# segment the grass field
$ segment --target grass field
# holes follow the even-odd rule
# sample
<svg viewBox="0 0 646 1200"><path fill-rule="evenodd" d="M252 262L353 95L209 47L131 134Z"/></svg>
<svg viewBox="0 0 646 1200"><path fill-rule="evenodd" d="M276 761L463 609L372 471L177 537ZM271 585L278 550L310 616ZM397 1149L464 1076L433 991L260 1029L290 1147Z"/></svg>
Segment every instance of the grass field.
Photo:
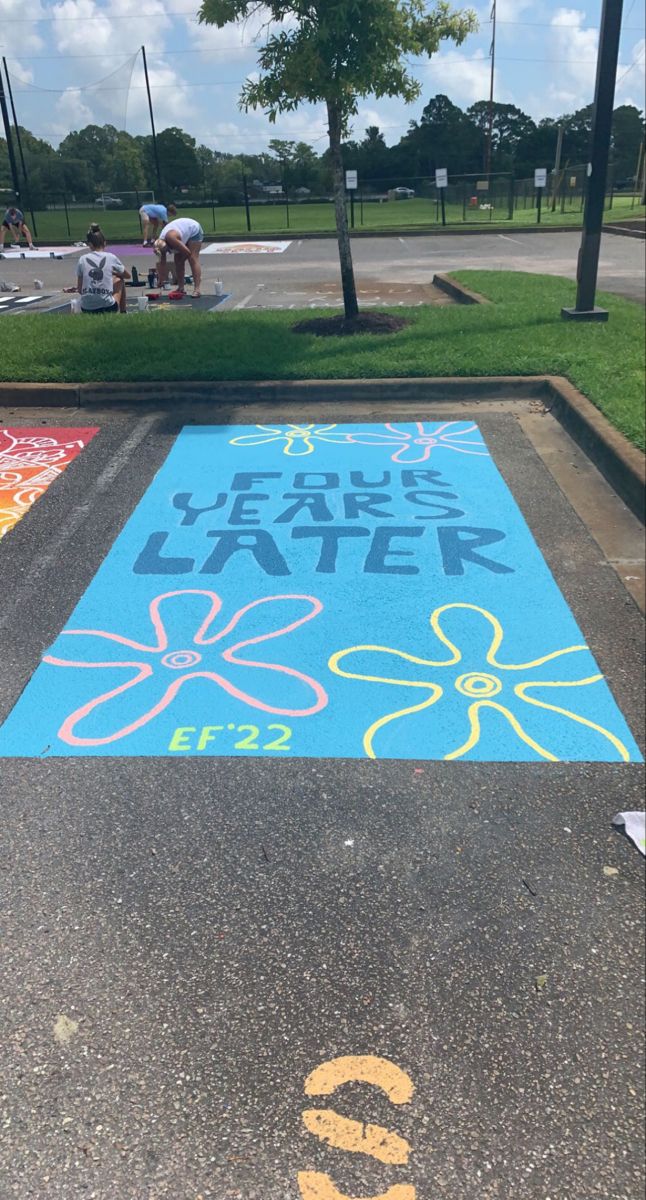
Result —
<svg viewBox="0 0 646 1200"><path fill-rule="evenodd" d="M317 315L314 311L276 310L196 314L162 313L92 321L26 313L6 328L20 336L3 338L0 379L8 381L227 380L406 377L552 373L568 376L635 445L644 448L643 306L602 292L597 300L611 311L608 324L563 323L560 308L575 302L575 284L560 278L511 272L463 271L456 277L493 301L492 305L423 307L395 310L411 320L407 327L394 335L323 339L293 333L291 327L300 317Z"/></svg>
<svg viewBox="0 0 646 1200"><path fill-rule="evenodd" d="M69 236L64 210L36 212L38 242L82 241L91 222L98 220L110 240L136 241L140 234L138 214L132 210L106 210L98 208L70 209L68 213L70 228ZM252 234L296 234L334 232L334 213L332 204L289 204L289 216L285 205L260 205L251 207ZM401 230L427 227L436 230L442 228L435 201L418 198L407 201L363 204L363 225L361 206L358 200L355 205L355 229L360 230ZM522 208L522 199L510 222L506 206L492 210L467 210L465 224L461 205L446 205L446 217L449 229L500 225L522 227L536 224L537 213L535 207ZM191 215L201 222L207 237L238 235L248 237L244 207L181 209L184 215ZM546 225L581 225L582 216L579 201L561 213L559 206L553 214L547 204L543 206L541 222ZM646 207L631 206L632 197L618 194L606 214L606 220L645 215Z"/></svg>

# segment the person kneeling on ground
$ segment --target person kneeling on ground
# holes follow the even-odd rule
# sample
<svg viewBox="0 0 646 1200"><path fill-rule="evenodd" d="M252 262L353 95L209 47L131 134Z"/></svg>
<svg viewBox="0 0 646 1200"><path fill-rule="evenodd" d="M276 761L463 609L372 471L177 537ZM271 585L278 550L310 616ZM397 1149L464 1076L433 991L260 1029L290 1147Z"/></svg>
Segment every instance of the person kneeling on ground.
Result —
<svg viewBox="0 0 646 1200"><path fill-rule="evenodd" d="M184 292L185 269L187 261L190 265L194 283L194 297L200 297L201 271L199 256L204 236L202 225L190 218L176 218L163 228L159 238L155 243L155 251L159 260L159 281L162 286L166 282L168 271L167 255L170 250L174 255L177 288L178 292Z"/></svg>
<svg viewBox="0 0 646 1200"><path fill-rule="evenodd" d="M143 247L151 246L158 235L159 229L168 224L169 218L175 218L177 210L174 204L165 205L153 203L146 203L139 208L139 216L142 224L143 240Z"/></svg>
<svg viewBox="0 0 646 1200"><path fill-rule="evenodd" d="M126 313L126 304L125 279L129 278L130 274L117 256L106 250L106 239L99 225L93 224L87 233L86 240L91 252L83 255L79 260L77 267L77 289L81 296L81 310L86 313Z"/></svg>
<svg viewBox="0 0 646 1200"><path fill-rule="evenodd" d="M5 248L6 233L11 233L14 243L19 245L21 236L24 237L30 250L35 249L32 239L31 232L25 223L22 211L15 207L10 207L5 211L1 229L2 239L1 248Z"/></svg>

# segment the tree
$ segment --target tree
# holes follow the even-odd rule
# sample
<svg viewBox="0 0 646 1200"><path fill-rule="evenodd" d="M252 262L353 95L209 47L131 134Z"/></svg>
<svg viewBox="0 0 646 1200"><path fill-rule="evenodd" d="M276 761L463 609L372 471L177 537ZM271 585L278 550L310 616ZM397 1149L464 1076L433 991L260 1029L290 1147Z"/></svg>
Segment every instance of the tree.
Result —
<svg viewBox="0 0 646 1200"><path fill-rule="evenodd" d="M196 150L196 140L179 127L169 127L157 135L157 145L163 184L166 191L174 191L178 189L198 185L201 180L201 169Z"/></svg>
<svg viewBox="0 0 646 1200"><path fill-rule="evenodd" d="M408 103L417 97L421 89L406 66L406 58L434 53L442 40L449 39L459 44L476 26L475 13L452 11L447 0L440 0L428 11L424 0L268 0L264 7L276 30L269 29L258 56L260 74L257 80L248 80L242 91L240 103L244 109L262 108L273 122L280 113L297 109L303 103L322 103L326 105L342 285L346 319L357 317L358 309L346 212L342 144L349 120L357 111L358 98L368 96L400 96ZM221 27L232 21L244 21L258 10L257 0L203 0L197 17L201 22Z"/></svg>
<svg viewBox="0 0 646 1200"><path fill-rule="evenodd" d="M371 183L385 179L389 172L390 151L386 144L384 136L378 127L372 125L366 129L364 139L356 146L357 166L360 179Z"/></svg>
<svg viewBox="0 0 646 1200"><path fill-rule="evenodd" d="M412 121L400 145L411 157L410 172L417 175L427 175L439 167L448 168L450 173L467 173L480 167L480 135L469 117L444 94L438 94L429 101L424 108L419 122Z"/></svg>
<svg viewBox="0 0 646 1200"><path fill-rule="evenodd" d="M615 173L615 178L619 180L634 178L636 171L639 149L644 139L644 117L634 105L622 105L614 110L613 117L613 153Z"/></svg>
<svg viewBox="0 0 646 1200"><path fill-rule="evenodd" d="M69 160L78 160L86 162L92 174L94 186L97 190L103 190L108 186L107 181L108 164L118 140L119 134L116 128L111 125L99 126L91 124L78 131L71 132L60 142L59 151L62 158Z"/></svg>
<svg viewBox="0 0 646 1200"><path fill-rule="evenodd" d="M126 132L120 132L106 167L108 179L107 185L111 191L136 191L144 187L146 181L144 172L141 149L134 138Z"/></svg>
<svg viewBox="0 0 646 1200"><path fill-rule="evenodd" d="M508 170L513 169L520 151L536 129L534 120L514 105L495 102L492 107L492 154L495 166L498 170ZM467 110L467 115L485 138L489 125L489 114L490 106L488 101L478 101Z"/></svg>
<svg viewBox="0 0 646 1200"><path fill-rule="evenodd" d="M590 155L591 131L592 127L593 105L591 104L571 114L565 115L557 120L556 125L562 124L564 129L563 153L572 163L579 164L587 162Z"/></svg>

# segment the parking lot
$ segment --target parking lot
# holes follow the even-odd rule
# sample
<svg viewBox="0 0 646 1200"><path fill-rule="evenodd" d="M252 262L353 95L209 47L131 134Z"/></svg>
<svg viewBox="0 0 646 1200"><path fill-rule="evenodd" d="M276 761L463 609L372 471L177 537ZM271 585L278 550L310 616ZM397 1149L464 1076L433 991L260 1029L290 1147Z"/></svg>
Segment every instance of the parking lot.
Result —
<svg viewBox="0 0 646 1200"><path fill-rule="evenodd" d="M498 234L378 237L354 239L353 252L361 304L387 307L447 302L431 285L434 273L462 269L480 269L526 271L575 278L580 232ZM222 253L207 245L203 254L203 293L214 295L216 280L221 280L228 297L218 310L253 308L315 308L338 307L341 302L338 261L334 238L320 238L278 243L265 241L222 245ZM20 287L20 293L8 293L0 306L0 314L53 309L62 303L61 289L74 283L76 252L60 247L61 258L0 259L0 280ZM599 287L643 303L645 242L607 234L602 239ZM134 245L124 249L114 246L130 270L134 264L143 277L154 262L153 252ZM36 278L43 283L42 291L33 285Z"/></svg>

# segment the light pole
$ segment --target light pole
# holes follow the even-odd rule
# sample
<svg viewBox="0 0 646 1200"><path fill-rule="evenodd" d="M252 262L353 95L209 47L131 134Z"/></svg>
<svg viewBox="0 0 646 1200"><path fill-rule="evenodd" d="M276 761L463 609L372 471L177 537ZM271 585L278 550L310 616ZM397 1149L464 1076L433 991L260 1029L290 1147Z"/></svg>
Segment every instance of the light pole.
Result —
<svg viewBox="0 0 646 1200"><path fill-rule="evenodd" d="M584 212L582 237L577 268L577 294L575 307L561 309L561 316L566 320L608 321L608 311L595 306L595 297L611 134L623 0L604 0L601 20L592 128L591 147Z"/></svg>

